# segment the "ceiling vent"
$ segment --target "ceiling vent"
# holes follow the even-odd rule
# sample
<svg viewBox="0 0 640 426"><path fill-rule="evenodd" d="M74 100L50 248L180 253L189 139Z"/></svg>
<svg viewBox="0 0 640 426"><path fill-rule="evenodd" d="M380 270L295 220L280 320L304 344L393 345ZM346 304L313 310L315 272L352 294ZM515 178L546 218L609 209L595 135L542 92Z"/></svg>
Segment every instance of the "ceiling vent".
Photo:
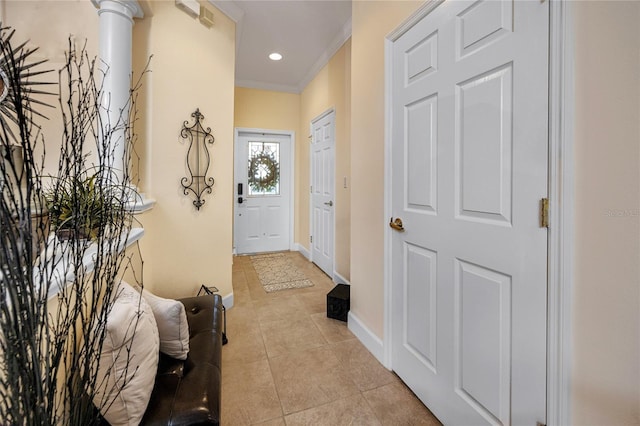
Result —
<svg viewBox="0 0 640 426"><path fill-rule="evenodd" d="M199 19L205 26L210 27L214 24L214 15L213 10L212 10L208 8L203 5L200 5L200 15Z"/></svg>
<svg viewBox="0 0 640 426"><path fill-rule="evenodd" d="M186 12L190 15L194 17L198 16L200 11L200 3L196 0L175 0L175 4Z"/></svg>

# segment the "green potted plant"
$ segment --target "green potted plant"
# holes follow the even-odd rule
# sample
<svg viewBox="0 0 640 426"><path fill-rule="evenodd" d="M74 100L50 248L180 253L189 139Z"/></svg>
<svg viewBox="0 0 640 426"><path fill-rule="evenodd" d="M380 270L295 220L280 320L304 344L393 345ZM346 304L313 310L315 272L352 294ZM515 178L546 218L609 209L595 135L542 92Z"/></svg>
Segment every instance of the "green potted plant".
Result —
<svg viewBox="0 0 640 426"><path fill-rule="evenodd" d="M123 208L127 197L127 190L118 184L113 184L102 178L100 173L92 175L82 173L78 175L71 175L55 179L53 185L45 194L45 200L49 215L51 226L59 240L80 239L96 240L110 226L116 225L123 220L126 213Z"/></svg>

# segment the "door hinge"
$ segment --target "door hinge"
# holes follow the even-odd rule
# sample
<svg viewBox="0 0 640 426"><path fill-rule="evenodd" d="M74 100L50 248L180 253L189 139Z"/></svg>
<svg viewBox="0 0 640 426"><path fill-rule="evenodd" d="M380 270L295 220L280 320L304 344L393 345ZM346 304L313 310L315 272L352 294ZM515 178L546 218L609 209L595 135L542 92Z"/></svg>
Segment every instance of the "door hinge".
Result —
<svg viewBox="0 0 640 426"><path fill-rule="evenodd" d="M540 200L540 227L545 228L549 228L549 200L548 198L544 198Z"/></svg>
<svg viewBox="0 0 640 426"><path fill-rule="evenodd" d="M313 187L311 184L310 189L310 193L313 193Z"/></svg>
<svg viewBox="0 0 640 426"><path fill-rule="evenodd" d="M313 243L313 236L310 236L310 243Z"/></svg>

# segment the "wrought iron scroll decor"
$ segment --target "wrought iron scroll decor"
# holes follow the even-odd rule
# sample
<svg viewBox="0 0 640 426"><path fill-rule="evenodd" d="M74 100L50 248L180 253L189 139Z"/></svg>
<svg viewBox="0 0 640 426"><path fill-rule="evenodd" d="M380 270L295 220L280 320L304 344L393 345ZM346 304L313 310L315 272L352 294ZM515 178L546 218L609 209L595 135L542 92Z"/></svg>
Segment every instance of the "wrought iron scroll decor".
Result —
<svg viewBox="0 0 640 426"><path fill-rule="evenodd" d="M190 192L195 196L194 205L198 211L205 202L203 195L205 192L211 194L214 182L213 178L207 176L210 163L210 155L207 144L213 144L214 138L209 127L205 129L200 122L205 118L198 109L190 115L196 120L190 127L188 121L184 121L182 129L180 134L182 138L189 141L189 146L186 161L189 175L181 179L184 194L188 196Z"/></svg>

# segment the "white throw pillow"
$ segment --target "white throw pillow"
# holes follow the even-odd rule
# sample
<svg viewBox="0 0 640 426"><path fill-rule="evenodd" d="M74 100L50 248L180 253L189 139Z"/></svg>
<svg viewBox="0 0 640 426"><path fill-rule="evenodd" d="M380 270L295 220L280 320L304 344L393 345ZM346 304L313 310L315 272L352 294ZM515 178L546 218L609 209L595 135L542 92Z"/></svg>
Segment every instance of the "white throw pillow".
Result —
<svg viewBox="0 0 640 426"><path fill-rule="evenodd" d="M160 343L160 351L174 358L182 360L186 360L189 350L189 329L185 309L183 304L176 300L163 298L155 295L144 289L142 292L143 297L148 303L153 311L158 328Z"/></svg>
<svg viewBox="0 0 640 426"><path fill-rule="evenodd" d="M138 425L146 410L154 385L159 356L159 336L154 316L151 308L138 292L126 283L122 281L115 293L115 299L106 323L106 334L100 357L96 394L93 399L94 403L111 426L129 425Z"/></svg>

